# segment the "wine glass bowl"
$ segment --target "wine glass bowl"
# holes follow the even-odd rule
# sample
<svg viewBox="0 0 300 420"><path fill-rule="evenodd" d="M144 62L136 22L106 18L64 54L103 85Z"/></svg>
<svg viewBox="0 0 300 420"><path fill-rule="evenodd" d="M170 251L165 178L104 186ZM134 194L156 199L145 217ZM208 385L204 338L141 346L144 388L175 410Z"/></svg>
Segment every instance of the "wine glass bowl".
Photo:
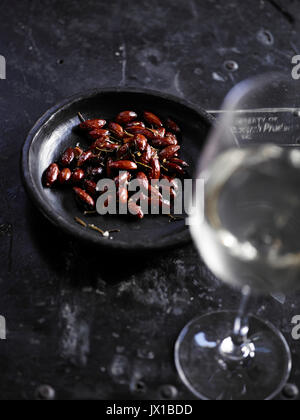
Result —
<svg viewBox="0 0 300 420"><path fill-rule="evenodd" d="M285 149L272 145L257 145L256 147L231 149L221 155L206 173L205 212L204 222L198 222L199 218L195 218L191 226L194 239L204 260L217 277L235 287L249 286L254 290L260 292L287 292L300 287L300 225L299 221L300 207L300 196L297 192L300 176L300 168L293 163L293 154L295 150Z"/></svg>

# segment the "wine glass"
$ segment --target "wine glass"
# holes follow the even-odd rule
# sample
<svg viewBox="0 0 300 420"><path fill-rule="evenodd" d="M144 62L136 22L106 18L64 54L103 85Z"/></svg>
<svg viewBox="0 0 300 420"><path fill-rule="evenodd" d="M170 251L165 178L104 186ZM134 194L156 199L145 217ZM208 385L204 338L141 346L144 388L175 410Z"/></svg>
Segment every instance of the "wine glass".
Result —
<svg viewBox="0 0 300 420"><path fill-rule="evenodd" d="M200 159L198 178L205 179L204 205L198 197L191 219L191 232L196 245L205 263L220 280L242 291L242 302L239 311L222 311L202 316L190 322L181 333L176 344L176 365L181 379L198 398L209 400L271 400L281 391L289 378L292 365L291 354L285 338L275 327L265 320L248 314L248 303L251 292L268 293L292 291L300 286L300 149L291 145L285 147L282 139L292 135L293 129L299 129L300 98L296 96L299 83L280 74L268 74L241 83L232 90L226 99L223 108L223 115L212 130ZM277 116L285 112L285 123Z"/></svg>

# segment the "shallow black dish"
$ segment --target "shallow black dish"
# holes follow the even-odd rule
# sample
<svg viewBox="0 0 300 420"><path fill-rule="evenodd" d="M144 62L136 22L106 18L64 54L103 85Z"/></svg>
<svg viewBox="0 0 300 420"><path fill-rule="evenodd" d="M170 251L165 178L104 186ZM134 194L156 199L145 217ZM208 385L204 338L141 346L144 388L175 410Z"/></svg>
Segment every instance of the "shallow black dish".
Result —
<svg viewBox="0 0 300 420"><path fill-rule="evenodd" d="M70 98L53 107L38 121L30 132L23 147L22 166L23 177L27 192L40 210L50 221L68 233L87 241L117 249L137 250L158 249L181 245L190 241L190 233L185 225L185 221L170 223L167 216L146 216L141 222L134 218L121 216L92 216L87 218L88 223L93 223L105 230L118 228L121 232L112 234L113 240L104 238L98 233L92 230L83 228L74 221L75 216L83 218L74 200L72 192L58 189L51 190L43 188L41 180L43 172L51 162L56 161L61 152L68 147L83 141L74 128L79 122L77 113L81 112L86 119L100 117L111 121L121 110L130 109L140 112L144 110L151 110L162 117L171 116L181 127L183 132L182 155L191 165L190 174L194 175L202 145L214 118L203 110L194 108L180 99L168 95L150 91L115 89L104 89L93 91Z"/></svg>

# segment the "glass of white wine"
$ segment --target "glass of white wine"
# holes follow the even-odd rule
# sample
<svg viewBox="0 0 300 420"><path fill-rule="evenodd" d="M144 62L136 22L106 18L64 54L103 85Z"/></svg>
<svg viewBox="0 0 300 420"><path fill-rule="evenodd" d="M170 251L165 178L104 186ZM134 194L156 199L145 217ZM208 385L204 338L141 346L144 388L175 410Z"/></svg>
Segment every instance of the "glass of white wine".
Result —
<svg viewBox="0 0 300 420"><path fill-rule="evenodd" d="M203 216L203 204L198 201L191 222L192 236L203 260L215 275L222 281L241 290L243 298L239 311L223 311L202 316L189 323L181 333L176 344L176 365L181 378L191 391L199 398L209 400L270 400L280 393L289 378L292 364L290 350L284 337L275 327L265 320L248 314L248 302L251 292L269 293L292 291L300 287L300 148L290 144L285 146L282 140L298 123L293 122L300 117L300 95L297 99L298 83L279 74L270 74L246 81L236 86L226 98L223 108L223 115L213 129L201 156L198 177L205 180L205 199ZM282 124L277 116L281 113L286 113L286 123Z"/></svg>

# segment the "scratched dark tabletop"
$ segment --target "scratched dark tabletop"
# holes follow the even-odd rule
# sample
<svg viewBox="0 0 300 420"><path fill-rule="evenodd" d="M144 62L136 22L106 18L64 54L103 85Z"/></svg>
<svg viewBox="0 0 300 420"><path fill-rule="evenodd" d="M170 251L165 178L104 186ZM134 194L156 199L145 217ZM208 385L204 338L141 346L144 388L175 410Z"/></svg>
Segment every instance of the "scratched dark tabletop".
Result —
<svg viewBox="0 0 300 420"><path fill-rule="evenodd" d="M272 70L291 71L291 57L300 53L300 15L298 1L267 1L163 0L116 1L1 0L0 33L0 53L7 59L7 80L0 80L0 239L0 313L7 319L7 341L0 341L0 399L33 399L40 395L39 387L45 383L53 388L57 399L157 399L169 397L188 400L193 398L178 378L173 361L174 343L182 327L195 316L211 311L238 307L240 295L217 281L204 266L192 244L180 249L130 258L85 247L58 231L42 218L30 203L22 186L19 165L21 148L27 132L44 111L66 97L93 87L126 86L149 88L177 95L209 110L219 108L225 95L235 83L249 76ZM283 298L261 297L253 299L252 311L275 324L286 336L293 352L294 366L290 382L300 387L300 342L293 341L291 320L300 310L300 293ZM239 64L234 73L225 64L230 59Z"/></svg>

